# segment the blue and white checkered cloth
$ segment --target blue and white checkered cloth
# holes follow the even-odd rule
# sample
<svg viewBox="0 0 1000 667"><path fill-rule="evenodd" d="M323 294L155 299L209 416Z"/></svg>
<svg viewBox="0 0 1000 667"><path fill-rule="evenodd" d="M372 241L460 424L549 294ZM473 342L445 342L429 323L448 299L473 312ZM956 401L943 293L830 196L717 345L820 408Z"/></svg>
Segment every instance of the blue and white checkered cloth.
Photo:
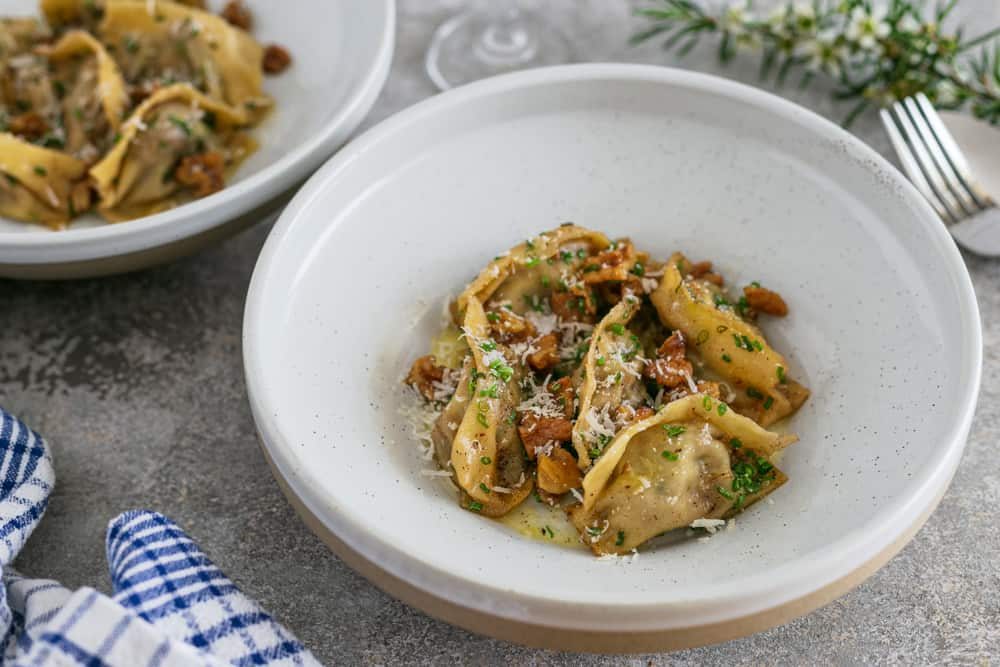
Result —
<svg viewBox="0 0 1000 667"><path fill-rule="evenodd" d="M4 586L0 588L0 633L2 664L19 666L170 667L185 665L319 665L301 643L231 582L175 523L152 511L128 511L111 521L107 535L107 554L115 594L110 597L88 587L72 592L54 581L24 578L9 567L43 515L56 477L45 440L0 408L0 564Z"/></svg>

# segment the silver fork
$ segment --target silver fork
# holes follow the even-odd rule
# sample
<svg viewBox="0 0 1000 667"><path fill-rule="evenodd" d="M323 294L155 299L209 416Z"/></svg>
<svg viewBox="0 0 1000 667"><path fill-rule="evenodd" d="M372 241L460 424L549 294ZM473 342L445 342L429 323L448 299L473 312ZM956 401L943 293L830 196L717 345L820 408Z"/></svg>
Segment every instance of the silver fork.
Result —
<svg viewBox="0 0 1000 667"><path fill-rule="evenodd" d="M992 257L1000 257L1000 210L990 197L976 184L965 157L952 136L925 95L920 93L881 111L882 121L904 169L912 182L930 203L944 222L953 236L964 248L977 254Z"/></svg>

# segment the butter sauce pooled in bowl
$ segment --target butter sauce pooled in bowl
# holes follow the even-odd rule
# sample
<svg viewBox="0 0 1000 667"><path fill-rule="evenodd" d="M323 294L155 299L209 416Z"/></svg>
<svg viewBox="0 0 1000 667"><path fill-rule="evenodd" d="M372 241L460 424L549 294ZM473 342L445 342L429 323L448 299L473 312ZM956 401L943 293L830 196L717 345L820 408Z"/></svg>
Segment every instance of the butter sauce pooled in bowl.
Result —
<svg viewBox="0 0 1000 667"><path fill-rule="evenodd" d="M785 316L789 310L782 296L754 282L734 296L709 261L693 262L677 252L662 262L637 249L629 239L611 240L602 234L568 224L530 239L495 258L450 306L451 319L438 343L457 328L462 334L441 354L418 357L405 380L424 402L425 411L413 418L429 424L433 458L458 489L459 504L467 510L491 517L506 516L529 498L565 510L581 541L597 555L624 555L664 532L690 526L714 529L780 487L788 478L776 467L774 457L798 438L766 431L764 427L795 413L810 392L790 377L784 357L769 345L756 323L759 316ZM552 541L556 535L549 524L541 524L537 534Z"/></svg>

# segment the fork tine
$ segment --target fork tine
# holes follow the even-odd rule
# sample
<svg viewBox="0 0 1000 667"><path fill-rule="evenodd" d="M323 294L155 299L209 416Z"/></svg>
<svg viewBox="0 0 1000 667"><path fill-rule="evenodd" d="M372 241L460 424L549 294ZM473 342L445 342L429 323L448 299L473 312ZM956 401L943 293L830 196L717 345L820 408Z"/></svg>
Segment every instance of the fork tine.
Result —
<svg viewBox="0 0 1000 667"><path fill-rule="evenodd" d="M957 176L962 182L972 198L980 208L990 207L993 203L990 197L984 193L973 177L967 159L950 132L924 93L918 93L914 98L917 106L929 125L946 158L951 164Z"/></svg>
<svg viewBox="0 0 1000 667"><path fill-rule="evenodd" d="M920 136L902 105L897 102L891 108L892 115L904 139L910 148L914 158L942 205L947 211L952 222L957 222L965 217L964 212L944 183L940 173L928 152Z"/></svg>
<svg viewBox="0 0 1000 667"><path fill-rule="evenodd" d="M901 104L909 119L919 135L941 176L942 183L950 191L966 216L971 215L981 209L977 202L963 182L959 179L952 166L951 162L947 160L925 116L911 97L903 100Z"/></svg>
<svg viewBox="0 0 1000 667"><path fill-rule="evenodd" d="M891 142L904 169L911 181L924 197L932 206L940 217L948 224L956 221L940 200L921 170L909 146L900 131L892 114L886 109L881 109L880 116Z"/></svg>

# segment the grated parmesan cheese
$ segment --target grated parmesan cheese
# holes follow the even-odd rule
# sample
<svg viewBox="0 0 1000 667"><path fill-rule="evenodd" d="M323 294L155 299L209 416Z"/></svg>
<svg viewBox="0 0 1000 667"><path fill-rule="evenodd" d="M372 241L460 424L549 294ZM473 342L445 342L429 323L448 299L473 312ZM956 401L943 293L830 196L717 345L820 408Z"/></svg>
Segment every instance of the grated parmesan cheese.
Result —
<svg viewBox="0 0 1000 667"><path fill-rule="evenodd" d="M400 406L398 412L409 427L411 436L421 449L420 453L424 460L433 460L434 452L433 440L431 435L435 424L440 415L440 409L434 406L438 404L425 401L416 390L407 385L403 385Z"/></svg>
<svg viewBox="0 0 1000 667"><path fill-rule="evenodd" d="M698 388L692 377L690 373L685 372L684 375L691 393L698 393Z"/></svg>
<svg viewBox="0 0 1000 667"><path fill-rule="evenodd" d="M721 519L700 518L693 521L690 525L691 528L703 528L710 534L714 534L718 529L726 524L726 520Z"/></svg>
<svg viewBox="0 0 1000 667"><path fill-rule="evenodd" d="M530 373L525 379L525 389L529 396L518 405L517 411L521 413L532 413L540 417L560 418L565 416L563 407L559 405L557 398L547 389L552 375L547 376L541 384L536 384Z"/></svg>
<svg viewBox="0 0 1000 667"><path fill-rule="evenodd" d="M550 313L542 313L532 310L525 313L525 319L534 326L540 336L550 333L556 330L559 325L559 319L557 315Z"/></svg>
<svg viewBox="0 0 1000 667"><path fill-rule="evenodd" d="M606 404L599 410L592 406L582 418L588 430L583 432L583 436L587 439L592 441L597 439L602 436L613 438L616 433L616 428L614 423L609 414L610 404Z"/></svg>

